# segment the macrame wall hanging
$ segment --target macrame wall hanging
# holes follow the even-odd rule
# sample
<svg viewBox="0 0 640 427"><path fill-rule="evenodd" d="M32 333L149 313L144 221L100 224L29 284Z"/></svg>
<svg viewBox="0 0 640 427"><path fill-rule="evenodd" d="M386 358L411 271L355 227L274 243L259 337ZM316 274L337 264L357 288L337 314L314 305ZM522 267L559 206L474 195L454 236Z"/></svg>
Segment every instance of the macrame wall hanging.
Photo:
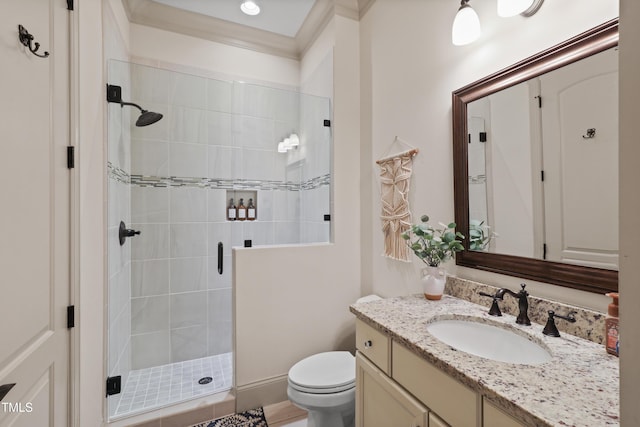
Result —
<svg viewBox="0 0 640 427"><path fill-rule="evenodd" d="M384 256L406 262L410 262L411 251L401 235L411 227L411 215L408 198L412 169L413 157L417 154L418 150L396 136L393 142L383 157L375 162L380 166L381 198L382 211L381 216L384 239ZM392 148L398 144L403 145L405 150L396 154L388 155Z"/></svg>

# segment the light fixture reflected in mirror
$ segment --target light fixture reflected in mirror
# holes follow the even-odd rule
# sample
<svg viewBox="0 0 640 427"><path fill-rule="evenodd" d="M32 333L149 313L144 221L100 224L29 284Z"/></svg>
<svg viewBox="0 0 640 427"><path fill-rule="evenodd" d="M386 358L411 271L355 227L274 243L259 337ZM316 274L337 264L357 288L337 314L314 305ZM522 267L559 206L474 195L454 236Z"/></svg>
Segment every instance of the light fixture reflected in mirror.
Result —
<svg viewBox="0 0 640 427"><path fill-rule="evenodd" d="M289 137L278 143L278 152L281 153L285 153L290 150L293 149L297 148L299 146L300 142L298 135L294 133L292 133Z"/></svg>
<svg viewBox="0 0 640 427"><path fill-rule="evenodd" d="M461 0L461 4L453 22L452 33L452 44L459 46L469 44L476 40L481 35L481 30L479 18L476 12L468 4L469 0Z"/></svg>
<svg viewBox="0 0 640 427"><path fill-rule="evenodd" d="M250 0L243 0L240 6L241 11L246 14L252 16L258 15L260 12L260 8L258 4L254 1Z"/></svg>
<svg viewBox="0 0 640 427"><path fill-rule="evenodd" d="M291 147L295 147L299 146L299 138L297 134L291 134L289 138L289 143Z"/></svg>

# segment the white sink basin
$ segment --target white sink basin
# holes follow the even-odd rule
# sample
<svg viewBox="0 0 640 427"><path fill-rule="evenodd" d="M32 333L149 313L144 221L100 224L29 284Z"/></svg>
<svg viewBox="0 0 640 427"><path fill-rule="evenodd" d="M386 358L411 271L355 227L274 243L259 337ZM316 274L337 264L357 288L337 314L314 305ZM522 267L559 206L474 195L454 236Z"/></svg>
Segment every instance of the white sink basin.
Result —
<svg viewBox="0 0 640 427"><path fill-rule="evenodd" d="M535 365L544 363L552 359L552 355L544 347L509 329L507 325L503 327L479 322L472 319L465 320L455 319L441 319L427 325L427 331L436 338L454 348L461 351L485 358L506 363Z"/></svg>

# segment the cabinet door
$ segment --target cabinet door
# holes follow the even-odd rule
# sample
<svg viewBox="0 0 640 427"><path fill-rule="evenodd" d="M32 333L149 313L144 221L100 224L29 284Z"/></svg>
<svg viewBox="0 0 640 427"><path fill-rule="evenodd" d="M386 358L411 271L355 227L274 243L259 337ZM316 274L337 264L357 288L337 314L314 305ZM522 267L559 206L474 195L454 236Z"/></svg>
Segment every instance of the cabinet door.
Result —
<svg viewBox="0 0 640 427"><path fill-rule="evenodd" d="M356 395L356 427L428 427L427 419L428 411L424 406L391 380L385 374L358 352L356 356L356 378L357 382Z"/></svg>
<svg viewBox="0 0 640 427"><path fill-rule="evenodd" d="M525 427L525 425L521 423L509 415L499 409L487 400L483 398L483 427Z"/></svg>

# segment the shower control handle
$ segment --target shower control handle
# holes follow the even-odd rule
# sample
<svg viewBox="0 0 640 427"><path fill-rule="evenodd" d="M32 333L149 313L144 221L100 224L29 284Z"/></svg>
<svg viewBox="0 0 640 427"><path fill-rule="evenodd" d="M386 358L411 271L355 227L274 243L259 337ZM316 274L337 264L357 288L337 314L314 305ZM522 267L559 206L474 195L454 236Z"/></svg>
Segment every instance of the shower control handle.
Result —
<svg viewBox="0 0 640 427"><path fill-rule="evenodd" d="M121 220L119 227L119 240L121 247L125 242L127 237L132 237L136 235L140 235L142 233L139 231L131 229L127 229L125 223Z"/></svg>

